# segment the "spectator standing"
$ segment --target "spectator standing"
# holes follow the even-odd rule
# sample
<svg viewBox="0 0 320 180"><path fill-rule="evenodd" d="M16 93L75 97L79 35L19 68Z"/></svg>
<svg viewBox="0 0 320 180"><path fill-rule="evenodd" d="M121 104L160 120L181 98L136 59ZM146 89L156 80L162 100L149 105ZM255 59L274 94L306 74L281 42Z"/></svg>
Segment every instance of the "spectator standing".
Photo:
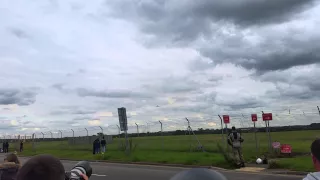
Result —
<svg viewBox="0 0 320 180"><path fill-rule="evenodd" d="M244 167L245 167L242 151L241 143L244 141L242 137L241 138L241 134L237 132L235 127L233 125L232 130L233 131L229 134L228 139L228 144L233 147L232 148L234 156L234 158L236 162L237 166Z"/></svg>
<svg viewBox="0 0 320 180"><path fill-rule="evenodd" d="M311 145L311 154L314 167L317 172L311 173L310 173L302 180L316 180L320 179L320 139L318 139L314 141L313 142Z"/></svg>
<svg viewBox="0 0 320 180"><path fill-rule="evenodd" d="M8 153L9 151L9 142L7 140L5 143L5 153Z"/></svg>
<svg viewBox="0 0 320 180"><path fill-rule="evenodd" d="M94 140L92 144L93 146L93 154L97 153L96 152L96 140Z"/></svg>
<svg viewBox="0 0 320 180"><path fill-rule="evenodd" d="M2 145L2 152L5 153L5 142L3 142Z"/></svg>
<svg viewBox="0 0 320 180"><path fill-rule="evenodd" d="M105 141L104 137L103 135L101 142L101 146L102 150L101 148L102 153L105 153L106 149L106 139Z"/></svg>
<svg viewBox="0 0 320 180"><path fill-rule="evenodd" d="M0 180L15 180L16 178L16 176L20 167L20 162L15 154L12 153L5 156L4 163L0 164Z"/></svg>
<svg viewBox="0 0 320 180"><path fill-rule="evenodd" d="M96 150L95 154L99 154L100 152L100 141L98 137L95 141L95 150Z"/></svg>
<svg viewBox="0 0 320 180"><path fill-rule="evenodd" d="M22 140L20 143L20 152L24 151L23 150L23 146L24 144Z"/></svg>

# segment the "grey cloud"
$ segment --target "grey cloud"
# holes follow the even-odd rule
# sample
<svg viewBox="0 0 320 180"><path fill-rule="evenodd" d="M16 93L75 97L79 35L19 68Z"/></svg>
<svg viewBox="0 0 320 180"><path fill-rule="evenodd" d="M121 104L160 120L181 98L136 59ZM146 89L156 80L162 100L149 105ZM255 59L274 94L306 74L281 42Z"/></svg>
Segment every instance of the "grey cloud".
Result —
<svg viewBox="0 0 320 180"><path fill-rule="evenodd" d="M178 77L170 76L163 79L155 84L147 84L142 87L145 88L149 91L154 91L158 93L190 93L200 91L200 83L195 81L196 80L192 80L192 77L185 76L181 77Z"/></svg>
<svg viewBox="0 0 320 180"><path fill-rule="evenodd" d="M144 33L150 34L159 37L156 39L162 41L167 38L167 42L171 42L175 43L180 42L186 43L194 40L201 36L206 36L212 34L212 23L223 22L230 22L242 26L247 26L280 23L292 19L292 16L303 11L307 8L312 6L315 0L284 0L280 1L258 0L232 0L226 1L222 0L178 1L163 0L151 1L117 0L111 3L108 0L108 6L112 6L114 16L127 19L136 22Z"/></svg>
<svg viewBox="0 0 320 180"><path fill-rule="evenodd" d="M318 92L310 91L310 89L304 87L296 86L290 86L286 87L278 87L274 90L270 90L266 92L267 97L272 98L276 100L289 100L295 99L304 100L320 98L319 97L318 93L320 93L320 91Z"/></svg>
<svg viewBox="0 0 320 180"><path fill-rule="evenodd" d="M227 107L227 110L236 110L252 108L264 107L266 105L263 99L257 97L247 96L241 94L240 93L238 97L229 98L231 97L217 97L214 99L214 103L215 105Z"/></svg>
<svg viewBox="0 0 320 180"><path fill-rule="evenodd" d="M318 99L320 94L320 84L318 80L320 76L318 73L320 70L318 66L308 67L308 71L304 71L300 72L298 68L284 71L277 71L266 73L260 76L259 75L259 79L265 82L270 82L275 84L276 89L268 91L266 94L273 98L279 98L301 99L303 100L308 99Z"/></svg>
<svg viewBox="0 0 320 180"><path fill-rule="evenodd" d="M82 97L91 97L110 98L148 98L152 97L149 93L145 92L135 92L128 90L98 90L90 89L80 88L76 90L78 95Z"/></svg>
<svg viewBox="0 0 320 180"><path fill-rule="evenodd" d="M11 89L7 88L7 89L2 88L1 90L0 88L0 104L3 105L15 104L23 106L26 106L32 104L36 101L36 96L37 94L36 89L30 88L32 89Z"/></svg>
<svg viewBox="0 0 320 180"><path fill-rule="evenodd" d="M50 115L57 115L70 114L79 115L92 114L97 112L94 110L86 110L70 109L61 109L59 110L55 110L50 112Z"/></svg>
<svg viewBox="0 0 320 180"><path fill-rule="evenodd" d="M79 121L90 120L94 119L90 116L79 116L81 117L77 117L73 118L73 121Z"/></svg>
<svg viewBox="0 0 320 180"><path fill-rule="evenodd" d="M191 46L195 42L200 41L202 45L197 46L197 50L204 56L209 58L215 63L210 66L222 63L231 63L242 66L247 69L253 69L257 70L257 74L275 70L284 70L294 66L298 66L311 64L320 63L320 56L319 35L313 36L312 43L309 38L301 38L301 35L306 33L305 29L294 27L286 32L270 32L270 25L279 24L299 18L299 14L313 7L318 0L284 0L280 1L266 0L237 0L225 1L221 0L213 1L208 0L192 1L172 1L168 0L150 1L127 1L123 0L110 3L114 10L113 15L135 23L145 35L145 40L141 42L152 41L144 45L187 46ZM190 69L194 71L204 70L211 67L206 64L199 61L191 65ZM244 31L250 32L252 36L260 35L262 39L260 44L253 43L247 40L248 33L243 33ZM233 31L226 33L226 29L233 29Z"/></svg>
<svg viewBox="0 0 320 180"><path fill-rule="evenodd" d="M53 84L52 87L58 90L63 90L63 88L64 84L62 83L56 83L58 84Z"/></svg>
<svg viewBox="0 0 320 180"><path fill-rule="evenodd" d="M295 37L290 34L283 35L284 37L280 37L276 39L273 37L267 38L271 35L265 34L266 37L260 45L252 45L244 40L244 35L240 34L237 35L241 37L236 38L230 42L224 40L230 38L226 35L218 40L222 43L216 43L208 44L205 47L198 50L205 56L210 58L216 63L224 63L228 62L236 64L241 66L247 69L255 69L261 74L270 71L279 70L283 70L288 69L295 66L299 66L320 63L320 52L319 54L320 47L318 44L320 41L320 36L314 38L311 43L308 38L299 41L299 37ZM234 47L229 45L228 43L233 43L238 41L239 46ZM226 47L228 48L219 48L219 46ZM269 41L272 39L276 40L273 42Z"/></svg>
<svg viewBox="0 0 320 180"><path fill-rule="evenodd" d="M29 36L26 32L19 28L10 28L8 29L10 33L11 33L15 36L21 39L29 38Z"/></svg>

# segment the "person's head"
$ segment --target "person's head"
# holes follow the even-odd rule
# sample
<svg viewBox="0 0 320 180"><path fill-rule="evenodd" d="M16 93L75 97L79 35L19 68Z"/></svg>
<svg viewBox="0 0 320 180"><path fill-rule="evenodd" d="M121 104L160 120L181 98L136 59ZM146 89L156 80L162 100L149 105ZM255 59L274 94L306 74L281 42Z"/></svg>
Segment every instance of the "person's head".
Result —
<svg viewBox="0 0 320 180"><path fill-rule="evenodd" d="M101 138L104 139L104 136Z"/></svg>
<svg viewBox="0 0 320 180"><path fill-rule="evenodd" d="M7 155L6 155L4 159L4 162L13 162L18 165L20 165L20 162L16 154L11 153Z"/></svg>
<svg viewBox="0 0 320 180"><path fill-rule="evenodd" d="M232 130L235 131L236 130L235 126L232 126Z"/></svg>
<svg viewBox="0 0 320 180"><path fill-rule="evenodd" d="M60 161L60 160L50 155L37 155L28 160L21 168L18 173L17 176L16 180L44 180L42 179L51 180L64 180L65 178L65 171L64 167Z"/></svg>
<svg viewBox="0 0 320 180"><path fill-rule="evenodd" d="M311 145L311 150L313 163L316 170L319 171L320 171L320 139L316 139Z"/></svg>

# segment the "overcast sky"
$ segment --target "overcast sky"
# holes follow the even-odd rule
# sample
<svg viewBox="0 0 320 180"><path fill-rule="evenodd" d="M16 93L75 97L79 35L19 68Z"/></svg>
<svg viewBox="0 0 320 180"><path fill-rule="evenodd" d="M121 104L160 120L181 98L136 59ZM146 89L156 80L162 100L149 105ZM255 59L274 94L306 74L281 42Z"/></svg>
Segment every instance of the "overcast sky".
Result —
<svg viewBox="0 0 320 180"><path fill-rule="evenodd" d="M29 134L35 132L41 132L76 129L80 132L85 127L95 128L100 125L109 133L117 133L117 107L126 107L131 131L135 130L135 122L142 126L140 131L146 131L148 122L151 131L159 131L159 120L163 121L166 130L184 129L186 124L183 117L188 117L193 127L220 128L220 121L218 115L231 114L231 125L242 126L252 126L249 115L256 112L261 118L261 111L275 113L271 125L309 124L320 120L317 109L320 95L320 33L319 28L320 2L315 0L158 0L151 1L143 0L37 0L31 1L21 0L13 1L5 0L0 2L0 128L2 134ZM260 118L259 126L264 125Z"/></svg>

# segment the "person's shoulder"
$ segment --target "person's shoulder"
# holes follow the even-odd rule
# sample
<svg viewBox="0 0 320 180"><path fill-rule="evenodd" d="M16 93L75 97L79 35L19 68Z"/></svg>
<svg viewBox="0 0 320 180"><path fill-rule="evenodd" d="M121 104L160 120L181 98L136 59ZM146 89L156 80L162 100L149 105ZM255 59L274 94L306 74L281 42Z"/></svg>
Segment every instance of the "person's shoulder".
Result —
<svg viewBox="0 0 320 180"><path fill-rule="evenodd" d="M302 179L305 180L320 180L320 172L313 172L315 173L310 173L304 178Z"/></svg>
<svg viewBox="0 0 320 180"><path fill-rule="evenodd" d="M4 169L19 168L20 166L20 165L13 162L7 162L0 164L0 169Z"/></svg>

